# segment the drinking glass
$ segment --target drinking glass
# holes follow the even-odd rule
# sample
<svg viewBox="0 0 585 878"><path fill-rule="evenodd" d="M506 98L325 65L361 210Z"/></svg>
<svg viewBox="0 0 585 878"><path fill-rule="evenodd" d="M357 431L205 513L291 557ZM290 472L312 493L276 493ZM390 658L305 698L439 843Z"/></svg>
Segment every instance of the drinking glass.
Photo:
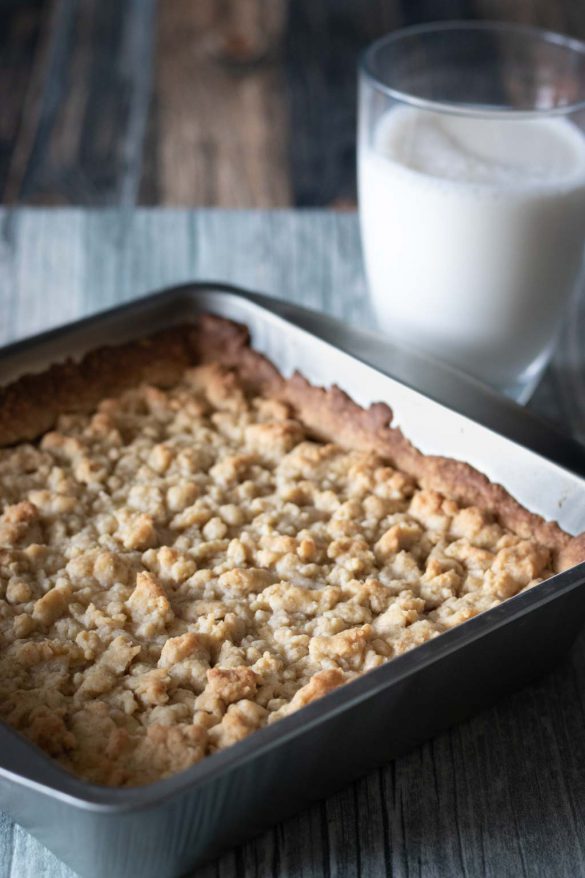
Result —
<svg viewBox="0 0 585 878"><path fill-rule="evenodd" d="M380 327L392 339L440 358L522 402L528 399L549 360L567 302L580 288L585 232L585 44L557 34L512 24L455 22L418 26L395 32L375 42L365 51L359 73L358 165L361 234L371 298Z"/></svg>

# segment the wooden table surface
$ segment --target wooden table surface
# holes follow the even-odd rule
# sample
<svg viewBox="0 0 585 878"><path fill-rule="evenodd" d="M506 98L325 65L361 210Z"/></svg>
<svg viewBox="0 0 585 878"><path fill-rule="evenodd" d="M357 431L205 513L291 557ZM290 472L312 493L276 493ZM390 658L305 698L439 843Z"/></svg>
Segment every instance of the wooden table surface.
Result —
<svg viewBox="0 0 585 878"><path fill-rule="evenodd" d="M432 19L475 18L523 21L585 38L585 3L580 0L165 0L1 0L0 5L0 200L3 204L117 206L117 211L0 211L0 344L135 296L157 286L197 277L229 280L328 311L356 323L369 321L355 214L342 212L134 211L135 205L351 208L355 203L355 67L359 52L371 40L392 28ZM457 876L577 876L585 873L585 640L582 636L565 663L544 680L371 775L196 873L198 878L391 876L433 878ZM585 440L585 366L580 341L585 335L585 314L574 312L559 352L532 404ZM72 873L6 816L0 816L0 878L71 878Z"/></svg>
<svg viewBox="0 0 585 878"><path fill-rule="evenodd" d="M436 19L498 19L533 24L585 38L585 2L577 0L172 0L2 0L0 7L0 203L114 205L150 204L235 207L348 206L355 204L355 102L357 57L365 45L385 32L409 24Z"/></svg>
<svg viewBox="0 0 585 878"><path fill-rule="evenodd" d="M195 873L198 878L345 878L389 875L398 878L456 878L462 876L573 878L585 874L585 642L582 636L565 662L545 679L399 759ZM0 211L0 344L132 298L159 286L197 278L235 282L328 312L357 324L368 324L369 316L356 215L330 211L248 211L122 210L70 210ZM585 336L585 306L574 310L553 365L531 405L585 438L585 350L574 341ZM71 878L73 874L24 831L0 815L0 878Z"/></svg>

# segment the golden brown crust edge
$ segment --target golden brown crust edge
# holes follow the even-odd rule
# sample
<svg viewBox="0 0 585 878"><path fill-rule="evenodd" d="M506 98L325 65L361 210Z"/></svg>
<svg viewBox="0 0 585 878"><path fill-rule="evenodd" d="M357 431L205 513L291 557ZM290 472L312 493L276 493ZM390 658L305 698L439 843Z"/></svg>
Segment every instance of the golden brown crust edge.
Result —
<svg viewBox="0 0 585 878"><path fill-rule="evenodd" d="M551 549L555 570L559 572L585 560L585 533L573 538L561 529L556 522L548 521L525 508L500 485L492 482L483 474L469 464L448 458L423 454L410 443L398 428L392 427L393 411L384 403L374 403L366 410L356 404L346 393L336 386L326 389L312 386L299 372L286 380L260 355L249 348L247 341L240 336L239 343L223 348L222 362L244 372L248 381L254 381L258 390L269 393L292 405L301 421L321 438L349 447L375 451L415 478L423 487L443 494L463 505L474 505L493 514L502 525L524 538L532 538ZM221 329L214 323L219 319L206 314L203 325L208 338Z"/></svg>
<svg viewBox="0 0 585 878"><path fill-rule="evenodd" d="M558 573L585 560L585 533L573 538L561 529L556 522L548 521L525 508L500 485L492 482L483 474L469 464L449 458L422 454L407 440L399 429L391 426L393 415L391 409L384 404L376 403L367 410L360 408L337 386L328 391L313 387L300 375L296 373L284 386L283 397L295 407L301 420L324 438L332 439L344 446L370 449L392 461L396 466L415 478L425 488L439 492L465 506L474 505L494 515L500 524L523 538L533 538L551 550L555 569Z"/></svg>
<svg viewBox="0 0 585 878"><path fill-rule="evenodd" d="M375 451L412 476L425 488L437 491L464 505L475 505L493 514L502 525L524 538L532 537L552 551L555 570L561 571L585 560L585 533L573 538L558 526L527 510L503 488L466 463L443 457L424 455L409 442L398 428L392 427L393 412L385 403L375 403L367 409L361 408L336 386L326 390L311 385L298 372L286 381L268 360L250 348L248 331L245 327L222 318L207 314L199 317L196 323L162 331L148 338L115 347L106 347L90 352L78 363L70 361L52 366L43 373L25 376L0 390L0 447L36 438L52 427L61 412L82 412L90 410L101 398L118 394L128 387L144 382L167 386L173 384L188 365L215 361L238 370L244 382L252 390L279 398L291 405L300 419L318 436L346 447Z"/></svg>
<svg viewBox="0 0 585 878"><path fill-rule="evenodd" d="M70 360L52 365L44 372L27 375L0 389L0 447L37 438L53 426L59 414L63 412L82 412L90 410L101 398L118 394L128 387L146 381L166 387L175 382L189 362L189 353L184 330L171 330L158 333L152 337L114 347L104 347L90 352L78 362Z"/></svg>

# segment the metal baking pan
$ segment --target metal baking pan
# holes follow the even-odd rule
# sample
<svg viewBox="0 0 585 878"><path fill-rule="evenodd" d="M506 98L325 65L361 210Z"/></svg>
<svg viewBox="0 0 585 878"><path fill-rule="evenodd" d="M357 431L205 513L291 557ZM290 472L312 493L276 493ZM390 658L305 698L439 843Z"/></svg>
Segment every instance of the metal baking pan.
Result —
<svg viewBox="0 0 585 878"><path fill-rule="evenodd" d="M0 806L82 876L160 878L179 875L418 744L546 671L569 647L585 619L585 564L581 564L395 659L295 713L177 775L142 788L115 789L91 785L72 776L6 726L0 725ZM410 352L397 350L371 334L350 329L330 318L237 289L213 284L194 284L170 289L122 307L7 347L0 354L0 384L102 344L128 340L208 311L248 324L256 348L266 354L285 375L299 367L314 384L338 384L362 405L383 399L393 407L396 422L421 450L464 459L506 487L523 504L575 533L585 530L585 449L518 407L455 372Z"/></svg>

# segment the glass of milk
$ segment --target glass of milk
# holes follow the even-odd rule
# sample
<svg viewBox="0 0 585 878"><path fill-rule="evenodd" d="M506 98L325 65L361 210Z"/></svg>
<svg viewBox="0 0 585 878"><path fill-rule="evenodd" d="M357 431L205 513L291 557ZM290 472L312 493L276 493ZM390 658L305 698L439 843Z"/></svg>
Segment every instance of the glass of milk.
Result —
<svg viewBox="0 0 585 878"><path fill-rule="evenodd" d="M552 352L566 303L580 286L585 234L585 44L540 30L504 24L454 22L425 25L396 32L374 43L365 53L360 72L358 155L360 220L365 261L372 300L380 327L399 344L413 346L452 364L522 402L528 400Z"/></svg>

